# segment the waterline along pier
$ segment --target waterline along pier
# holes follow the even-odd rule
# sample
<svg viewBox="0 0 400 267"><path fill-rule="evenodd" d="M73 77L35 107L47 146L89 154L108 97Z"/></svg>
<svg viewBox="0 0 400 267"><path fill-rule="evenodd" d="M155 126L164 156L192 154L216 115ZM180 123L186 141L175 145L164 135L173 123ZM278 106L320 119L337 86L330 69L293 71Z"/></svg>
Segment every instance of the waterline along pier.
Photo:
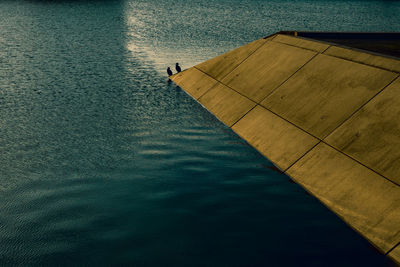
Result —
<svg viewBox="0 0 400 267"><path fill-rule="evenodd" d="M277 166L282 171L318 199L370 242L380 251L400 265L400 69L400 33L333 33L311 32L281 32L260 39L190 68L170 77L174 82Z"/></svg>

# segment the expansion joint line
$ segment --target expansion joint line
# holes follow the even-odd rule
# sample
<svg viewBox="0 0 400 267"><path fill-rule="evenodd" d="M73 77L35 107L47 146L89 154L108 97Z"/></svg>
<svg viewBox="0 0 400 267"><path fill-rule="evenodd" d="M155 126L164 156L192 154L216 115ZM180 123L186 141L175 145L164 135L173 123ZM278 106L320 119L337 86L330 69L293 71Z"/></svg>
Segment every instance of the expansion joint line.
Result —
<svg viewBox="0 0 400 267"><path fill-rule="evenodd" d="M229 127L231 128L236 124L242 119L249 113L259 105L257 104L255 105L242 116L235 122Z"/></svg>
<svg viewBox="0 0 400 267"><path fill-rule="evenodd" d="M331 145L327 143L322 140L321 139L321 143L322 143L328 146L338 152L352 160L362 166L373 172L386 180L391 183L397 186L400 186L400 184L397 183L391 180L385 176L379 173L373 169L364 164L356 159L347 154Z"/></svg>
<svg viewBox="0 0 400 267"><path fill-rule="evenodd" d="M319 140L318 141L318 142L309 149L300 157L296 160L288 167L283 171L285 173L294 165L299 161L311 151L318 145L323 141Z"/></svg>
<svg viewBox="0 0 400 267"><path fill-rule="evenodd" d="M321 54L325 54L325 52L333 45L327 45L329 46L325 49L323 49L325 50L319 53Z"/></svg>
<svg viewBox="0 0 400 267"><path fill-rule="evenodd" d="M250 57L263 46L268 42L272 41L270 40L265 39L265 42L263 43L252 52L246 57L235 67L229 72L227 74L220 78L221 81L235 70Z"/></svg>
<svg viewBox="0 0 400 267"><path fill-rule="evenodd" d="M331 135L340 127L349 120L359 111L375 98L378 95L382 92L389 86L397 79L399 78L399 75L398 75L385 86L374 95L368 100L358 108L348 117L331 131L330 133L323 138L323 140L325 140Z"/></svg>
<svg viewBox="0 0 400 267"><path fill-rule="evenodd" d="M400 186L400 185L386 177L374 170L357 160L343 152L337 149L331 145L325 142L320 138L317 137L298 126L287 119L276 113L264 106L260 105L262 107L278 117L299 129L304 132L320 141L317 144L317 145L322 142L323 143L337 151L352 160L363 166L373 172L395 185ZM248 97L239 92L231 87L219 81L218 82L235 92L251 101L255 103L255 102ZM399 77L396 77L386 86L380 92L383 90L397 79ZM310 149L307 153L309 153L316 145L314 147ZM209 76L208 74L200 70L200 71ZM285 172L293 165L293 163L290 167L285 170ZM254 109L257 105L253 107Z"/></svg>
<svg viewBox="0 0 400 267"><path fill-rule="evenodd" d="M384 254L386 256L391 252L397 247L400 245L400 242L398 243L389 250Z"/></svg>
<svg viewBox="0 0 400 267"><path fill-rule="evenodd" d="M319 144L323 143L345 156L361 165L380 176L391 183L395 185L400 186L400 185L374 170L357 160L343 152L337 149L331 145L325 142L320 138L317 137L298 126L287 119L276 113L264 106L255 102L251 99L245 95L231 87L217 80L198 68L199 72L200 71L233 91L246 98L252 102L256 104L252 109L248 111L245 115L253 109L258 105L259 105L273 114L292 125L311 136L320 141L315 145L301 157L284 171L285 172L314 148ZM391 82L382 89L374 96L352 114L348 119L352 116L361 108L396 80L399 76L398 74ZM315 57L320 53L315 54L310 60L299 69L296 72L298 71L307 64ZM327 136L323 138L326 139L329 135L333 133L333 131ZM242 116L237 122L242 119ZM231 126L232 128L236 122ZM210 89L215 86L214 84ZM343 124L342 122L338 127ZM336 127L334 130L338 129Z"/></svg>
<svg viewBox="0 0 400 267"><path fill-rule="evenodd" d="M292 125L302 131L313 137L318 140L321 141L321 139L308 132L297 125L293 123L287 119L278 114L264 106L255 102L247 96L238 91L226 84L221 82L222 81L216 81L219 83L222 85L223 85L240 95L244 97L255 104L256 105L245 114L245 115L253 109L258 106L259 106L270 112L281 119ZM214 79L215 81L215 79L203 71L199 69L197 69L206 75ZM217 85L213 85L211 88L215 86ZM203 96L205 94L204 92ZM238 120L239 121L241 118ZM232 127L234 124L231 126Z"/></svg>
<svg viewBox="0 0 400 267"><path fill-rule="evenodd" d="M225 86L233 91L249 100L254 103L257 104L257 103L245 95L231 87L226 84L222 82L217 80L217 82ZM210 75L203 71L199 69L197 69L206 75L214 79L214 80L216 79L210 76ZM215 85L211 87L217 86Z"/></svg>
<svg viewBox="0 0 400 267"><path fill-rule="evenodd" d="M359 60L347 58L343 56L328 54L325 53L327 49L325 51L321 52L322 54L340 59L354 63L360 64L371 67L386 71L393 72L391 73L399 74L400 72L399 71L384 67L364 62ZM387 59L393 59L398 60L397 58L377 53L370 51L359 49L356 48L343 45L335 44L333 42L332 46L338 47L340 48L352 50L357 52L362 53L369 55L386 58Z"/></svg>
<svg viewBox="0 0 400 267"><path fill-rule="evenodd" d="M322 51L318 51L308 48L299 46L292 44L286 43L282 41L277 40L277 41L270 40L276 43L282 44L293 47L300 49L306 50L309 51L316 52L320 54L323 54L331 45L329 44L327 48ZM315 42L315 40L306 39L301 37L296 37L299 39L301 39L313 41Z"/></svg>
<svg viewBox="0 0 400 267"><path fill-rule="evenodd" d="M198 70L204 74L208 76L214 80L216 81L216 83L212 85L199 96L200 97L195 98L192 96L197 102L201 97L202 97L209 91L213 88L218 85L219 81L209 75L196 67L192 67Z"/></svg>
<svg viewBox="0 0 400 267"><path fill-rule="evenodd" d="M260 103L265 100L265 99L271 95L291 78L299 71L310 62L318 55L321 54L317 52L316 54L311 57L308 61L301 66L293 73L281 83L269 93L262 99L258 102Z"/></svg>

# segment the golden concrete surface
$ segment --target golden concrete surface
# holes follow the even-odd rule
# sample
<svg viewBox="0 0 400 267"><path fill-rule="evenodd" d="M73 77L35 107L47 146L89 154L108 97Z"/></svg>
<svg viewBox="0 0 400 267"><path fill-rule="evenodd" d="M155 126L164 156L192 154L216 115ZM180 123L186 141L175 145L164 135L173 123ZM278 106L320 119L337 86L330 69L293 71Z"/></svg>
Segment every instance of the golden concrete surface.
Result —
<svg viewBox="0 0 400 267"><path fill-rule="evenodd" d="M318 52L322 52L326 50L329 46L328 44L312 41L292 36L285 35L281 34L278 34L274 39L273 41L287 44L307 49L312 50Z"/></svg>
<svg viewBox="0 0 400 267"><path fill-rule="evenodd" d="M171 77L174 81L195 98L207 109L312 194L378 248L400 264L400 247L393 249L400 241L400 185L400 139L400 79L397 68L400 60L364 53L319 42L278 34L267 40L259 40L243 48L235 50Z"/></svg>
<svg viewBox="0 0 400 267"><path fill-rule="evenodd" d="M323 143L320 143L310 152L292 166L287 172L296 182L300 184L349 224L373 243L379 249L385 253L395 246L400 239L400 187L395 185L367 168L357 163L346 156Z"/></svg>
<svg viewBox="0 0 400 267"><path fill-rule="evenodd" d="M272 113L261 106L257 106L232 127L233 130L265 156L273 162L282 170L286 169L310 149L317 144L318 140Z"/></svg>
<svg viewBox="0 0 400 267"><path fill-rule="evenodd" d="M215 79L219 80L223 78L235 68L244 60L249 56L257 49L266 42L266 39L259 39L248 44L226 53L199 64L195 66L201 70L205 72Z"/></svg>
<svg viewBox="0 0 400 267"><path fill-rule="evenodd" d="M331 46L324 54L335 56L340 58L347 59L352 61L374 66L399 73L400 73L400 61L396 59L376 55L372 54L340 47L335 46Z"/></svg>
<svg viewBox="0 0 400 267"><path fill-rule="evenodd" d="M197 99L213 86L217 84L217 81L209 76L200 71L195 68L191 68L189 69L174 75L169 78L182 88L194 98Z"/></svg>
<svg viewBox="0 0 400 267"><path fill-rule="evenodd" d="M338 126L354 112L395 78L397 74L372 67L325 55L320 54L294 75L285 83L264 100L261 104L276 113L308 132L317 137L322 139Z"/></svg>
<svg viewBox="0 0 400 267"><path fill-rule="evenodd" d="M230 127L242 117L251 109L257 104L255 103L220 83L211 89L201 97L199 98L199 102L224 123Z"/></svg>
<svg viewBox="0 0 400 267"><path fill-rule="evenodd" d="M389 257L391 258L400 265L400 245L398 245L395 249L388 254Z"/></svg>
<svg viewBox="0 0 400 267"><path fill-rule="evenodd" d="M351 118L330 135L326 138L326 142L340 150L396 183L400 185L400 86L400 78L397 78L394 82L385 89L367 104Z"/></svg>
<svg viewBox="0 0 400 267"><path fill-rule="evenodd" d="M267 42L239 66L235 69L222 80L223 83L236 90L256 102L260 101L288 78L314 56L317 53L311 51L270 41Z"/></svg>

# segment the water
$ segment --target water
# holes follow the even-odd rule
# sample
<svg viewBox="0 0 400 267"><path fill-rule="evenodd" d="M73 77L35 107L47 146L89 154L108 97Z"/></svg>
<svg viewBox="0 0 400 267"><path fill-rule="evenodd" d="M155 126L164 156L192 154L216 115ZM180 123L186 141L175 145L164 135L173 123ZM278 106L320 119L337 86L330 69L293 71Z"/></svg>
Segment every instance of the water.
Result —
<svg viewBox="0 0 400 267"><path fill-rule="evenodd" d="M55 265L210 266L385 266L390 263L366 241L286 176L275 171L272 164L248 145L177 87L166 81L165 67L179 61L184 68L279 30L400 31L400 3L396 1L272 1L204 0L48 1L0 1L0 266Z"/></svg>

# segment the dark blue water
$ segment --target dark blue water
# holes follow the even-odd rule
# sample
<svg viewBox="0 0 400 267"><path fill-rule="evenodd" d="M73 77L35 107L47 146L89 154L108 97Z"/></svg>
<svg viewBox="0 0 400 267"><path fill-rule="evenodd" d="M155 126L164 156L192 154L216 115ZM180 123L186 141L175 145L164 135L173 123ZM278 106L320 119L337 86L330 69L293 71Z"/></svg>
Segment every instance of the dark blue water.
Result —
<svg viewBox="0 0 400 267"><path fill-rule="evenodd" d="M286 176L275 171L272 164L243 141L176 86L167 82L164 69L178 60L184 68L279 30L291 29L300 30L394 31L400 31L400 3L396 1L204 1L162 0L90 1L4 1L0 5L0 266L44 265L48 266L115 265L146 266L385 266L390 263L362 238Z"/></svg>

